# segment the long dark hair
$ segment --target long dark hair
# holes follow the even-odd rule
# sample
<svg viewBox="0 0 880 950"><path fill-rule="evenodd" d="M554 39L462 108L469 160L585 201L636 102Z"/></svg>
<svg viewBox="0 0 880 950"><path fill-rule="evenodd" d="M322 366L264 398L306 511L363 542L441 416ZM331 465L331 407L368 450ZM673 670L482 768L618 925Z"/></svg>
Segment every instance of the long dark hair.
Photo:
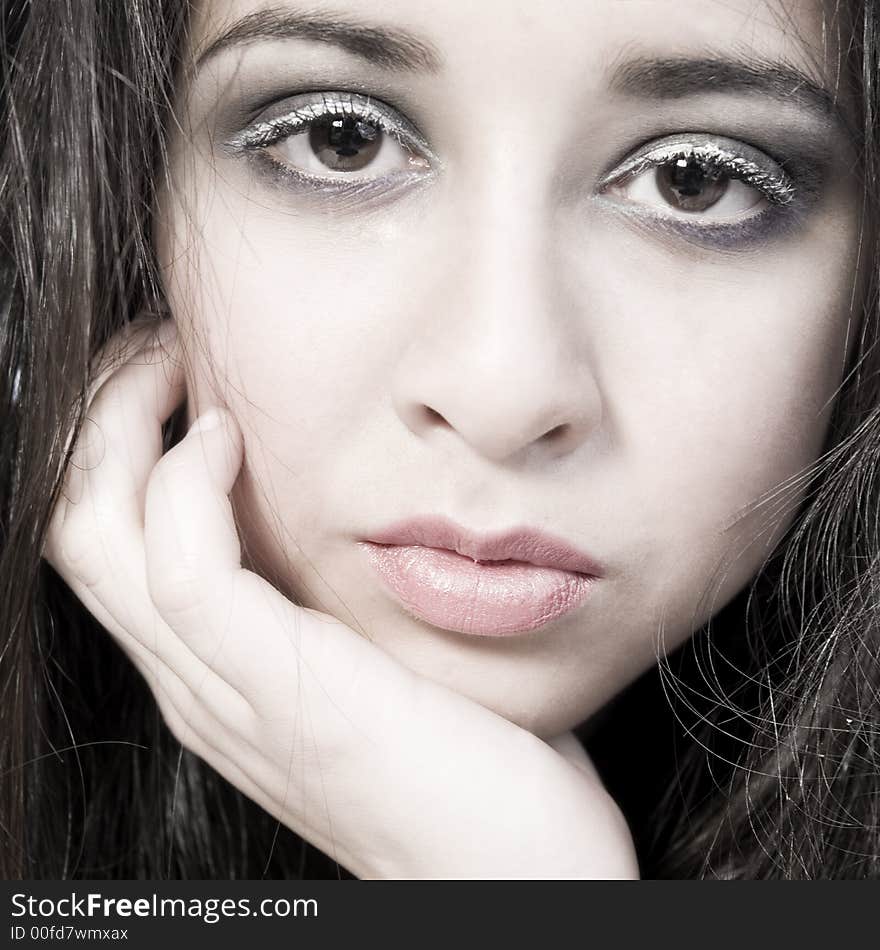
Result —
<svg viewBox="0 0 880 950"><path fill-rule="evenodd" d="M162 292L150 242L150 217L175 78L190 11L182 0L0 0L0 137L0 796L0 878L141 878L346 877L346 872L281 826L173 740L140 676L40 557L48 517L63 473L67 432L81 424L92 354L138 313L162 310ZM868 274L861 338L837 405L828 444L800 513L776 556L744 592L673 658L667 658L619 699L589 742L632 823L645 875L756 877L878 876L878 668L877 599L880 427L877 281ZM853 40L843 57L862 89L865 197L868 220L878 221L877 26L872 2L849 4ZM877 259L867 242L865 260Z"/></svg>
<svg viewBox="0 0 880 950"><path fill-rule="evenodd" d="M840 84L857 90L860 149L858 174L862 182L864 223L860 250L862 297L858 312L859 332L834 408L824 451L809 471L795 476L807 484L804 500L786 535L747 589L672 656L666 657L621 697L591 740L598 765L605 766L611 787L630 818L645 870L658 876L760 879L880 878L880 361L880 274L876 231L880 218L880 30L875 3L867 1L837 5L825 14L842 38ZM666 707L668 717L653 715Z"/></svg>
<svg viewBox="0 0 880 950"><path fill-rule="evenodd" d="M163 165L163 132L189 9L181 0L108 2L104 0L14 0L2 3L2 164L0 168L0 252L2 259L0 338L0 767L0 877L164 878L341 875L335 864L296 838L177 744L162 723L145 684L40 557L51 502L59 488L67 432L80 423L92 354L121 326L143 311L160 311L162 297L149 237L156 169Z"/></svg>

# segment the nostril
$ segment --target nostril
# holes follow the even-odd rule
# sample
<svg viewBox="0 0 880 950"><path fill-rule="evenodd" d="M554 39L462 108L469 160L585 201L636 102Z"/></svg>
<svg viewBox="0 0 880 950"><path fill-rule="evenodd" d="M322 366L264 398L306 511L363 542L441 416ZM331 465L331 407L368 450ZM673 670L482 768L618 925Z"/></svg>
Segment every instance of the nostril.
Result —
<svg viewBox="0 0 880 950"><path fill-rule="evenodd" d="M569 424L565 423L556 426L545 433L541 438L543 441L552 441L561 439L567 432L569 428Z"/></svg>
<svg viewBox="0 0 880 950"><path fill-rule="evenodd" d="M438 412L431 407L425 406L424 409L424 414L428 422L432 423L437 422L448 425L447 420Z"/></svg>

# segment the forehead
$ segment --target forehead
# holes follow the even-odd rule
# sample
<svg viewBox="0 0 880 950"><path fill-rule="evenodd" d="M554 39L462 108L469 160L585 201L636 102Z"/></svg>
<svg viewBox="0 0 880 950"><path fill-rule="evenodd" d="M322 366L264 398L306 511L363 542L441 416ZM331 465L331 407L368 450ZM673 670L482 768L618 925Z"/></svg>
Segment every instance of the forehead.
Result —
<svg viewBox="0 0 880 950"><path fill-rule="evenodd" d="M664 56L728 52L790 62L808 70L818 78L833 76L839 47L836 37L842 25L820 0L543 0L537 3L532 0L446 0L440 5L434 0L338 0L299 5L294 2L269 3L264 0L204 0L195 5L192 34L193 49L197 56L233 25L245 19L262 18L264 23L292 16L304 22L340 22L402 32L433 54L439 69L496 76L504 69L507 81L521 81L538 71L566 74L573 66L581 77L605 71L621 56L644 54ZM317 38L321 30L315 29L311 38Z"/></svg>

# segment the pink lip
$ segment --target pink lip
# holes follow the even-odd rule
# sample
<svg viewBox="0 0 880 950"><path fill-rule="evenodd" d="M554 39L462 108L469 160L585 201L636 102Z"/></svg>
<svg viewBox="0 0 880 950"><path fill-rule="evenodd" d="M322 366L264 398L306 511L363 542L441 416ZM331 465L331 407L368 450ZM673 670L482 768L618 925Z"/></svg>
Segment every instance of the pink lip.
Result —
<svg viewBox="0 0 880 950"><path fill-rule="evenodd" d="M493 535L479 536L443 517L431 516L402 521L375 533L361 543L379 577L411 615L444 629L484 636L501 636L528 632L579 607L602 572L594 560L565 541L535 529L521 527Z"/></svg>

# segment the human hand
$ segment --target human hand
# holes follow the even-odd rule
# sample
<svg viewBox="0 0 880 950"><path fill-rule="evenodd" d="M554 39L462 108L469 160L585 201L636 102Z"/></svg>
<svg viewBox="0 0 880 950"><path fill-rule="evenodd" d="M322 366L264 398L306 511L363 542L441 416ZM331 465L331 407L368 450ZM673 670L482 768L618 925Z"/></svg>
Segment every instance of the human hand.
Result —
<svg viewBox="0 0 880 950"><path fill-rule="evenodd" d="M244 568L229 494L243 463L243 438L230 412L216 407L200 416L182 441L162 456L161 427L186 396L182 351L169 320L158 340L154 328L141 326L111 342L101 358L86 423L76 443L44 547L44 557L119 644L145 678L174 737L262 807L360 878L614 878L639 876L629 829L577 740L569 733L549 744L476 703L413 672L330 615L293 604L260 576Z"/></svg>

